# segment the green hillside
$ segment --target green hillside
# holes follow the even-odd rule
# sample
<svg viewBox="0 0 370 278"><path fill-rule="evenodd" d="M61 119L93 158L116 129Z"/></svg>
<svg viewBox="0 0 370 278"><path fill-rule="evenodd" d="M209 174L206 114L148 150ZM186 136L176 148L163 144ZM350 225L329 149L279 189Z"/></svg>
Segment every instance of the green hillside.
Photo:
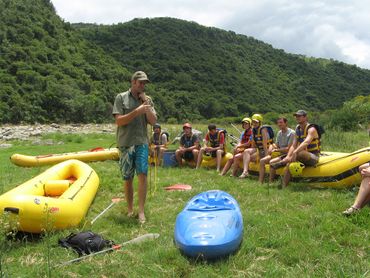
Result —
<svg viewBox="0 0 370 278"><path fill-rule="evenodd" d="M110 115L114 95L125 87L123 81L129 79L129 73L113 59L103 53L103 51L82 38L68 23L64 23L56 14L54 8L49 0L0 0L0 123L8 122L17 123L21 121L30 122L48 122L52 121L77 122L89 122L106 120Z"/></svg>
<svg viewBox="0 0 370 278"><path fill-rule="evenodd" d="M99 122L111 120L111 108L115 95L128 87L130 74L136 70L146 70L153 82L147 89L154 100L161 122L173 117L178 120L199 120L215 117L238 116L253 112L289 112L299 108L319 111L338 108L342 103L359 95L369 95L370 71L332 61L288 54L252 38L214 28L205 27L192 22L169 18L137 19L126 23L109 26L89 24L68 24L57 15L50 0L0 0L0 123L39 122Z"/></svg>
<svg viewBox="0 0 370 278"><path fill-rule="evenodd" d="M146 70L155 83L165 90L154 94L159 99L173 99L174 105L181 110L186 105L189 112L181 113L190 118L195 114L200 114L203 118L226 116L232 116L255 111L264 112L272 111L283 112L292 111L298 108L305 108L309 110L323 110L340 107L344 101L359 95L369 95L370 71L330 60L306 58L302 56L288 54L253 38L214 28L208 28L192 22L169 18L156 18L154 19L136 19L130 22L111 26L75 25L90 42L94 42L131 71L141 69ZM172 111L172 101L169 107Z"/></svg>

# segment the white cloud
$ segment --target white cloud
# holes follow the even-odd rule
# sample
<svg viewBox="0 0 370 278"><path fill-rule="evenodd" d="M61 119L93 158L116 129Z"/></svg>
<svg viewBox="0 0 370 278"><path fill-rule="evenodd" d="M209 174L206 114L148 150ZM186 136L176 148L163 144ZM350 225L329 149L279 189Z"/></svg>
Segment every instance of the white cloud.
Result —
<svg viewBox="0 0 370 278"><path fill-rule="evenodd" d="M217 0L205 0L201 1L195 0L152 0L140 2L132 0L52 0L59 15L67 21L72 22L87 22L109 24L128 21L134 18L169 16L194 21L207 26L214 26L257 38L285 51L310 56L336 59L370 69L370 34L368 30L370 25L370 7L366 0L354 0L350 1L334 0L298 0L294 1L286 0L237 0L233 1Z"/></svg>

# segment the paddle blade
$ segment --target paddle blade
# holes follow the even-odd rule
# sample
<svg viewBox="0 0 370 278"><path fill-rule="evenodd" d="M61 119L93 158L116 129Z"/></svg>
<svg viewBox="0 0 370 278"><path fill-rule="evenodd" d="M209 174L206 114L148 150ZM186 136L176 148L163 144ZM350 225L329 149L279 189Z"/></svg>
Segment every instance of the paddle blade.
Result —
<svg viewBox="0 0 370 278"><path fill-rule="evenodd" d="M181 191L190 190L192 189L191 185L183 184L175 184L164 188L165 190L170 191L176 191L174 190Z"/></svg>

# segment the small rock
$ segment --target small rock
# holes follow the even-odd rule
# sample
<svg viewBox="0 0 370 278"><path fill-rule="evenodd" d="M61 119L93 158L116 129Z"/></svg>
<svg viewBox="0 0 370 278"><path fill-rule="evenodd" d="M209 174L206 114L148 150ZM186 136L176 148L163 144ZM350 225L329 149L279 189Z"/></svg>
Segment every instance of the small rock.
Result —
<svg viewBox="0 0 370 278"><path fill-rule="evenodd" d="M55 128L59 129L60 127L61 126L55 123L51 123L53 124L49 125L53 128Z"/></svg>
<svg viewBox="0 0 370 278"><path fill-rule="evenodd" d="M8 148L12 147L12 144L4 143L2 144L0 144L0 148Z"/></svg>
<svg viewBox="0 0 370 278"><path fill-rule="evenodd" d="M46 139L44 142L45 145L53 145L54 143L52 139Z"/></svg>

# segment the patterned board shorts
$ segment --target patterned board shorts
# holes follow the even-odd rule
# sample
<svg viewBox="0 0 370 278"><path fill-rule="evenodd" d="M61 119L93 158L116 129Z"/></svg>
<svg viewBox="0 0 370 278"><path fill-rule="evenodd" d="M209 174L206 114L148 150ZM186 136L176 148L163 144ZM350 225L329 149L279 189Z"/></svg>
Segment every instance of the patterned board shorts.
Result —
<svg viewBox="0 0 370 278"><path fill-rule="evenodd" d="M137 175L142 174L147 175L148 169L148 157L149 149L147 144L142 145L136 145L128 147L119 147L120 153L120 157L119 161L120 169L122 176L124 180L129 180L133 178L135 174L135 170Z"/></svg>

